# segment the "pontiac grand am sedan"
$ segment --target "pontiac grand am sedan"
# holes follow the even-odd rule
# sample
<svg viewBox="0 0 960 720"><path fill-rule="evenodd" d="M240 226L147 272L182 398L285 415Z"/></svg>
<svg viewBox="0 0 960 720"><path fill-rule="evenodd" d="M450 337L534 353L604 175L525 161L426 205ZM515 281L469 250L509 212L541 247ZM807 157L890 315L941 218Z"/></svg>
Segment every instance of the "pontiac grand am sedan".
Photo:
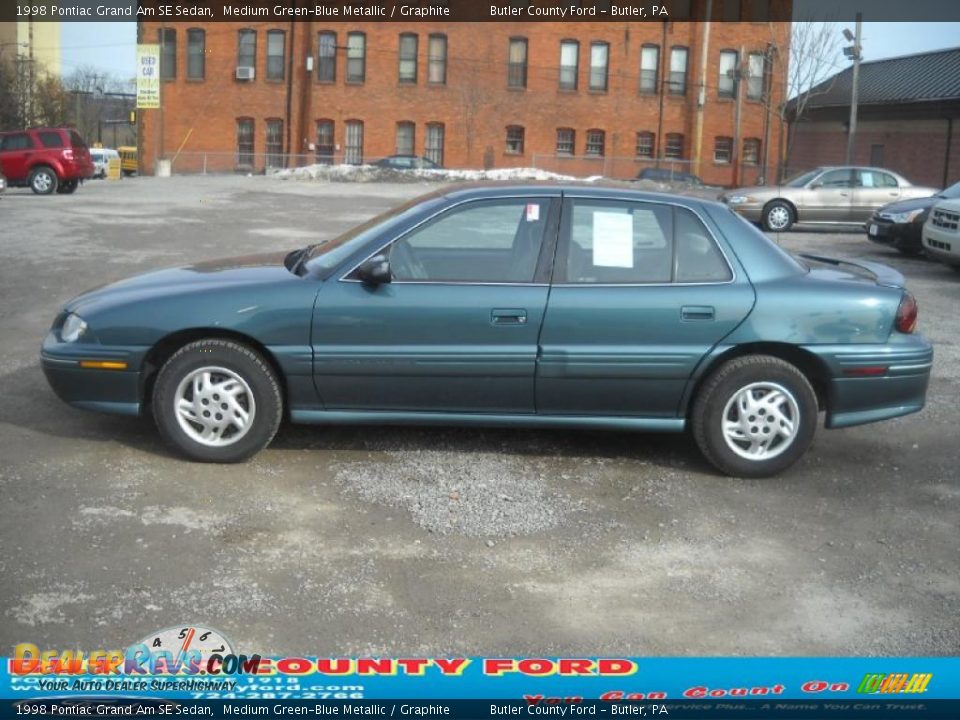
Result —
<svg viewBox="0 0 960 720"><path fill-rule="evenodd" d="M592 186L482 186L440 190L381 215L334 239L284 254L249 256L153 272L87 292L64 305L43 344L41 364L60 398L80 408L132 415L151 413L164 439L182 454L198 461L241 462L269 444L283 418L299 423L563 427L676 432L689 428L707 460L726 474L757 477L775 474L794 463L811 444L822 409L827 428L840 428L918 412L923 407L932 360L931 344L915 333L917 306L899 274L880 264L809 257L796 260L724 205L698 199Z"/></svg>

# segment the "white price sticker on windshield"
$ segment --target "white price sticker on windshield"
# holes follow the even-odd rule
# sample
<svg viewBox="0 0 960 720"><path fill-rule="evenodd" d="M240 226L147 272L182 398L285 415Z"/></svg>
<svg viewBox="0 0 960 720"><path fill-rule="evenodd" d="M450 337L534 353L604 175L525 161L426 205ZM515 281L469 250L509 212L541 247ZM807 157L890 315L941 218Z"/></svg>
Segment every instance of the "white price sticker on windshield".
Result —
<svg viewBox="0 0 960 720"><path fill-rule="evenodd" d="M535 222L539 220L540 216L540 208L539 204L535 203L530 203L526 205L526 218L527 222Z"/></svg>

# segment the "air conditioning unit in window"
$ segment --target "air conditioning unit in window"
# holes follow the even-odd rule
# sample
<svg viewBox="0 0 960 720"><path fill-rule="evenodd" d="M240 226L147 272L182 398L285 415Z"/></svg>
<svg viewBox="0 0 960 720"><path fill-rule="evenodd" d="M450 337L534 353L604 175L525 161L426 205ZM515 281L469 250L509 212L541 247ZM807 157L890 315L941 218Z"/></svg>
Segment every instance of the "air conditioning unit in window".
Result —
<svg viewBox="0 0 960 720"><path fill-rule="evenodd" d="M253 80L255 77L255 68L250 66L241 66L236 68L236 80Z"/></svg>

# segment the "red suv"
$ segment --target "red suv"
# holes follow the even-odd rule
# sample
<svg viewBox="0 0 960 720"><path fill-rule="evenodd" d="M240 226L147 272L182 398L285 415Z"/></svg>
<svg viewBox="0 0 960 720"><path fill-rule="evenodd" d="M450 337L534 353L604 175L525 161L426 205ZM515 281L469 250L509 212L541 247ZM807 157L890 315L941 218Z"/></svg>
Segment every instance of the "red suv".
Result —
<svg viewBox="0 0 960 720"><path fill-rule="evenodd" d="M79 134L71 128L34 128L22 131L0 133L0 167L10 186L29 186L36 194L73 193L81 181L92 177L94 168L88 147Z"/></svg>

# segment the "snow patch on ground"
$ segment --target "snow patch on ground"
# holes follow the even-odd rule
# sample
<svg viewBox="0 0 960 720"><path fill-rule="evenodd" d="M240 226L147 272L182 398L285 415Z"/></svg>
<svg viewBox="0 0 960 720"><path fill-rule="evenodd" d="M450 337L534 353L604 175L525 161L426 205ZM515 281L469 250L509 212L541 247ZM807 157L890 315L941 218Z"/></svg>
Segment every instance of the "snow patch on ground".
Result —
<svg viewBox="0 0 960 720"><path fill-rule="evenodd" d="M502 168L487 170L425 169L399 171L368 165L317 165L279 170L271 175L280 179L332 181L337 182L439 182L462 181L518 181L523 180L571 182L579 179L572 176L559 174L535 168ZM600 179L600 175L586 179L590 182Z"/></svg>

